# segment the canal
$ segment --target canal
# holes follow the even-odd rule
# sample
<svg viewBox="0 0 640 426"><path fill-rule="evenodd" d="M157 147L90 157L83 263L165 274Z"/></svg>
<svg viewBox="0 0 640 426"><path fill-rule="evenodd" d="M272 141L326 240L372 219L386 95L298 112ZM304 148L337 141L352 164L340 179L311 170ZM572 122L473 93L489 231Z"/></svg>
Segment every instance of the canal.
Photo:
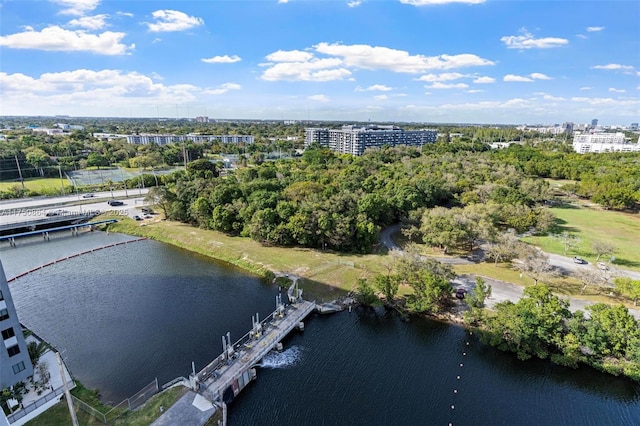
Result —
<svg viewBox="0 0 640 426"><path fill-rule="evenodd" d="M230 425L360 424L553 425L638 425L640 417L640 384L587 369L571 370L542 361L518 361L514 356L482 345L462 327L419 318L405 324L393 314L364 309L327 316L311 316L303 333L293 333L285 342L286 351L266 357L256 379L230 406ZM188 376L193 360L198 370L221 352L221 335L230 330L233 340L251 328L251 316L257 312L263 317L272 310L277 289L237 269L158 242L142 241L98 251L68 260L25 276L10 285L21 321L63 351L71 372L87 386L100 389L104 400L118 403L157 377L161 384L178 376ZM0 255L9 277L28 265L28 258L46 245L48 253L62 253L100 243L101 235L93 235L0 249Z"/></svg>

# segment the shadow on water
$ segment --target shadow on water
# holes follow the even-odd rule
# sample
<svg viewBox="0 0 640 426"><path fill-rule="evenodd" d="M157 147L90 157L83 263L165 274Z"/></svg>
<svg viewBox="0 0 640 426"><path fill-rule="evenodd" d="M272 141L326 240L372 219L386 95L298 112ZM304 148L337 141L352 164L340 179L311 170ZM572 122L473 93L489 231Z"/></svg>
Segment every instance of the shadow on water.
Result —
<svg viewBox="0 0 640 426"><path fill-rule="evenodd" d="M501 351L493 347L484 344L475 336L469 336L470 345L466 347L470 353L477 357L477 361L490 365L494 371L504 375L525 377L532 381L544 381L549 380L568 389L578 389L583 392L603 398L615 400L622 403L640 402L640 383L625 377L618 377L603 373L587 365L581 365L576 369L557 365L548 360L543 360L536 358L523 361L518 359L515 353ZM466 346L461 345L461 350Z"/></svg>

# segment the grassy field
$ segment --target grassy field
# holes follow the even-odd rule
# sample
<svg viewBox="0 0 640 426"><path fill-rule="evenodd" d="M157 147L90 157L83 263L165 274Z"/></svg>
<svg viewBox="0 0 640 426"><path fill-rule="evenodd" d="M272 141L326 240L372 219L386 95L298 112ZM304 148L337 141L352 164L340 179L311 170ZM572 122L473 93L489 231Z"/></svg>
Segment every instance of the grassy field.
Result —
<svg viewBox="0 0 640 426"><path fill-rule="evenodd" d="M38 192L50 190L60 190L62 187L62 181L58 178L28 178L24 180L25 188L29 190ZM22 187L21 182L11 181L0 181L0 191L7 191L11 188L17 186L21 188ZM71 186L67 179L63 179L65 190L68 190Z"/></svg>
<svg viewBox="0 0 640 426"><path fill-rule="evenodd" d="M392 262L385 249L379 248L375 254L363 255L342 254L325 251L300 248L289 248L264 246L248 238L230 237L221 233L197 228L171 221L158 221L142 226L133 220L125 219L109 227L111 231L143 236L165 242L211 257L230 263L259 275L266 276L269 271L294 274L302 277L301 286L305 291L308 298L320 301L328 301L344 295L353 290L358 278L369 278L378 273L386 272L386 266ZM474 274L525 286L533 284L533 280L522 275L508 264L481 263L470 265L455 265L454 270L459 274ZM556 293L567 296L576 296L594 301L610 303L619 303L621 301L598 293L596 289L588 288L584 296L580 296L581 285L576 279L569 277L557 277L546 282ZM402 287L399 295L410 294L410 289ZM426 250L429 255L442 256L438 251ZM546 237L552 244L556 241ZM418 251L425 245L418 245Z"/></svg>
<svg viewBox="0 0 640 426"><path fill-rule="evenodd" d="M581 242L578 247L569 251L567 256L579 256L591 262L595 261L596 256L591 247L593 241L607 241L616 247L615 260L614 264L627 269L640 270L640 245L637 240L640 235L640 215L636 214L602 210L596 207L574 204L566 204L560 207L555 207L550 209L557 218L554 232L559 233L566 231L580 238ZM523 239L527 242L540 247L545 251L558 254L564 254L564 248L560 241L552 236L537 236Z"/></svg>
<svg viewBox="0 0 640 426"><path fill-rule="evenodd" d="M183 387L176 387L167 390L154 396L144 405L140 409L126 414L111 424L118 426L148 426L159 417L160 413L159 407L163 406L167 408L174 404L178 399L186 393L188 389ZM69 425L72 423L67 404L65 399L36 418L25 424L29 426L50 426ZM103 425L103 423L95 418L76 408L76 415L80 426L94 426Z"/></svg>

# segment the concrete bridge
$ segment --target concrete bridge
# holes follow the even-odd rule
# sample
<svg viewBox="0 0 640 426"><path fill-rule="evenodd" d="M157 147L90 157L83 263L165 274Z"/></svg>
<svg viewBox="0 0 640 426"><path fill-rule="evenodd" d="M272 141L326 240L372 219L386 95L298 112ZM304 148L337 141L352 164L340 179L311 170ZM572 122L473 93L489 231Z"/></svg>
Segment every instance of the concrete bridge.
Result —
<svg viewBox="0 0 640 426"><path fill-rule="evenodd" d="M223 414L223 424L226 424L226 404L230 403L248 383L257 377L255 368L265 355L274 349L282 350L282 340L294 329L304 330L303 320L317 308L315 302L303 300L300 296L302 292L296 288L289 291L289 304L285 306L280 295L276 296L276 309L261 322L257 314L253 319L253 328L235 343L231 343L229 334L222 336L223 352L200 371L196 373L195 369L189 377L189 383L192 390L200 394L210 402L222 410ZM293 298L292 294L299 296Z"/></svg>

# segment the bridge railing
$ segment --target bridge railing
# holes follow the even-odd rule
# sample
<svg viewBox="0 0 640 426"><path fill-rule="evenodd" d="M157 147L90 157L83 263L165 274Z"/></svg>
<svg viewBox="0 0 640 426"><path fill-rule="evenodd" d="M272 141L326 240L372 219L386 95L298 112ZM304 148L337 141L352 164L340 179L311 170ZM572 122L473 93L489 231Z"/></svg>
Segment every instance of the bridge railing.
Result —
<svg viewBox="0 0 640 426"><path fill-rule="evenodd" d="M217 369L226 365L227 360L225 354L221 354L208 364L201 370L197 374L198 381L203 382L209 379ZM253 334L253 329L252 329L235 342L233 344L234 353L240 349L246 348L251 349L251 343L257 340ZM280 316L277 310L272 312L264 319L260 323L262 326L262 335L275 325L280 318ZM291 309L289 304L285 310L285 315Z"/></svg>

